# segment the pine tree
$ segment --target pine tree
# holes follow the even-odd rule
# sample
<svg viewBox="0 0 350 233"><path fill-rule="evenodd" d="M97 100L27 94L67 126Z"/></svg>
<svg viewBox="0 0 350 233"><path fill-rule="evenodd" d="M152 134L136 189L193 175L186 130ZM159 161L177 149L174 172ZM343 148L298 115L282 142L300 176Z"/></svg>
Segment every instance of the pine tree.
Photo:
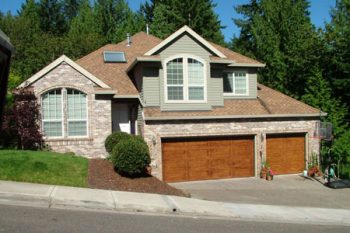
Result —
<svg viewBox="0 0 350 233"><path fill-rule="evenodd" d="M326 25L325 40L327 47L327 52L323 58L324 58L323 66L326 67L325 72L325 76L327 77L335 91L336 95L342 98L342 99L347 105L349 112L350 110L350 0L337 0L335 8L331 11L331 15L332 19L330 23Z"/></svg>
<svg viewBox="0 0 350 233"><path fill-rule="evenodd" d="M84 0L63 0L63 11L66 18L67 18L68 22L70 22L78 15L79 9L81 5Z"/></svg>
<svg viewBox="0 0 350 233"><path fill-rule="evenodd" d="M67 32L67 22L65 17L64 16L63 5L61 1L59 0L40 0L38 12L40 17L40 26L43 32L50 33L56 35L62 35Z"/></svg>
<svg viewBox="0 0 350 233"><path fill-rule="evenodd" d="M266 67L260 71L259 81L283 92L298 98L303 95L304 85L310 75L310 70L314 67L318 67L319 51L321 47L318 36L315 29L311 23L308 10L309 4L307 0L285 0L282 5L279 0L251 0L250 4L242 5L235 9L246 17L242 20L236 20L235 23L242 29L241 34L238 38L234 38L232 44L232 49L242 52L266 63Z"/></svg>
<svg viewBox="0 0 350 233"><path fill-rule="evenodd" d="M96 17L91 6L90 5L89 0L83 0L79 9L78 14L72 21L70 29L68 33L68 38L69 48L68 55L73 58L78 58L85 55L101 46L103 43L104 39L99 33L98 29L98 25L96 21Z"/></svg>
<svg viewBox="0 0 350 233"><path fill-rule="evenodd" d="M224 44L224 38L221 32L222 26L217 14L215 14L214 9L217 6L210 0L195 0L191 1L173 0L152 0L150 4L147 2L141 7L141 11L143 12L146 22L150 24L151 33L161 38L164 38L186 24L199 34L208 40L220 44Z"/></svg>
<svg viewBox="0 0 350 233"><path fill-rule="evenodd" d="M134 33L130 30L133 28L132 22L133 24L133 19L134 15L125 0L96 0L95 5L100 34L106 37L106 43L112 43L110 42L116 43L121 41L125 39L127 33Z"/></svg>

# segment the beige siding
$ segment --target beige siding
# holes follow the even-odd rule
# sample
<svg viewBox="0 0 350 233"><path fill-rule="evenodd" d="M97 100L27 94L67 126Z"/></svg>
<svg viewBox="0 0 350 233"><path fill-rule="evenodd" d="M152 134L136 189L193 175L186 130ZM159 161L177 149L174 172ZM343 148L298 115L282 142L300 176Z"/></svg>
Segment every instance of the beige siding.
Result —
<svg viewBox="0 0 350 233"><path fill-rule="evenodd" d="M143 70L143 100L145 105L148 106L159 106L160 104L160 93L159 72L159 68L157 67L144 67Z"/></svg>

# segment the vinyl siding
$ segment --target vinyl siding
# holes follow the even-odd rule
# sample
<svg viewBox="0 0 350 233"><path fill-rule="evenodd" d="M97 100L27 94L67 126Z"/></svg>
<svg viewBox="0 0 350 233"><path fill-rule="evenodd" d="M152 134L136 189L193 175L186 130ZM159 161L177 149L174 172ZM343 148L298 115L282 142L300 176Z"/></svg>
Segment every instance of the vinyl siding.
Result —
<svg viewBox="0 0 350 233"><path fill-rule="evenodd" d="M159 68L157 67L144 67L143 72L143 100L145 105L148 106L159 106L160 104L160 91L159 72Z"/></svg>
<svg viewBox="0 0 350 233"><path fill-rule="evenodd" d="M186 34L183 34L179 39L175 40L168 46L164 49L161 51L159 53L162 59L164 59L170 56L178 54L184 54L184 53L188 54L192 54L200 57L208 61L211 54L207 49L203 47L198 43L190 36Z"/></svg>

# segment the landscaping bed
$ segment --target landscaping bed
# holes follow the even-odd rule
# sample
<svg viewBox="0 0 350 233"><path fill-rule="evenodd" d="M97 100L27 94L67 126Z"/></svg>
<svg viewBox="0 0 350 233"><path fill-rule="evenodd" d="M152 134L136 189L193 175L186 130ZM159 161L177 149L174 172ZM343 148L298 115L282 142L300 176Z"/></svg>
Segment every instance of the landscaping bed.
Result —
<svg viewBox="0 0 350 233"><path fill-rule="evenodd" d="M115 172L112 164L110 161L102 159L92 159L89 161L88 184L90 188L104 189L122 191L138 192L147 193L155 193L168 195L187 196L183 191L179 190L156 178L152 176L147 176L135 178L124 177Z"/></svg>

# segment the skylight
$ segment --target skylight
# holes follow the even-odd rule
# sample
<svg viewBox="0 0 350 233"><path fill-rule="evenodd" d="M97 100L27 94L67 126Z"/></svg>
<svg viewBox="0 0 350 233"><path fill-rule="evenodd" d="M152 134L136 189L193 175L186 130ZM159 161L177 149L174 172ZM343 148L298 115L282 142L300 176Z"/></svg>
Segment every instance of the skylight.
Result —
<svg viewBox="0 0 350 233"><path fill-rule="evenodd" d="M104 62L107 63L117 63L126 62L126 60L124 52L116 52L108 51L104 51Z"/></svg>

